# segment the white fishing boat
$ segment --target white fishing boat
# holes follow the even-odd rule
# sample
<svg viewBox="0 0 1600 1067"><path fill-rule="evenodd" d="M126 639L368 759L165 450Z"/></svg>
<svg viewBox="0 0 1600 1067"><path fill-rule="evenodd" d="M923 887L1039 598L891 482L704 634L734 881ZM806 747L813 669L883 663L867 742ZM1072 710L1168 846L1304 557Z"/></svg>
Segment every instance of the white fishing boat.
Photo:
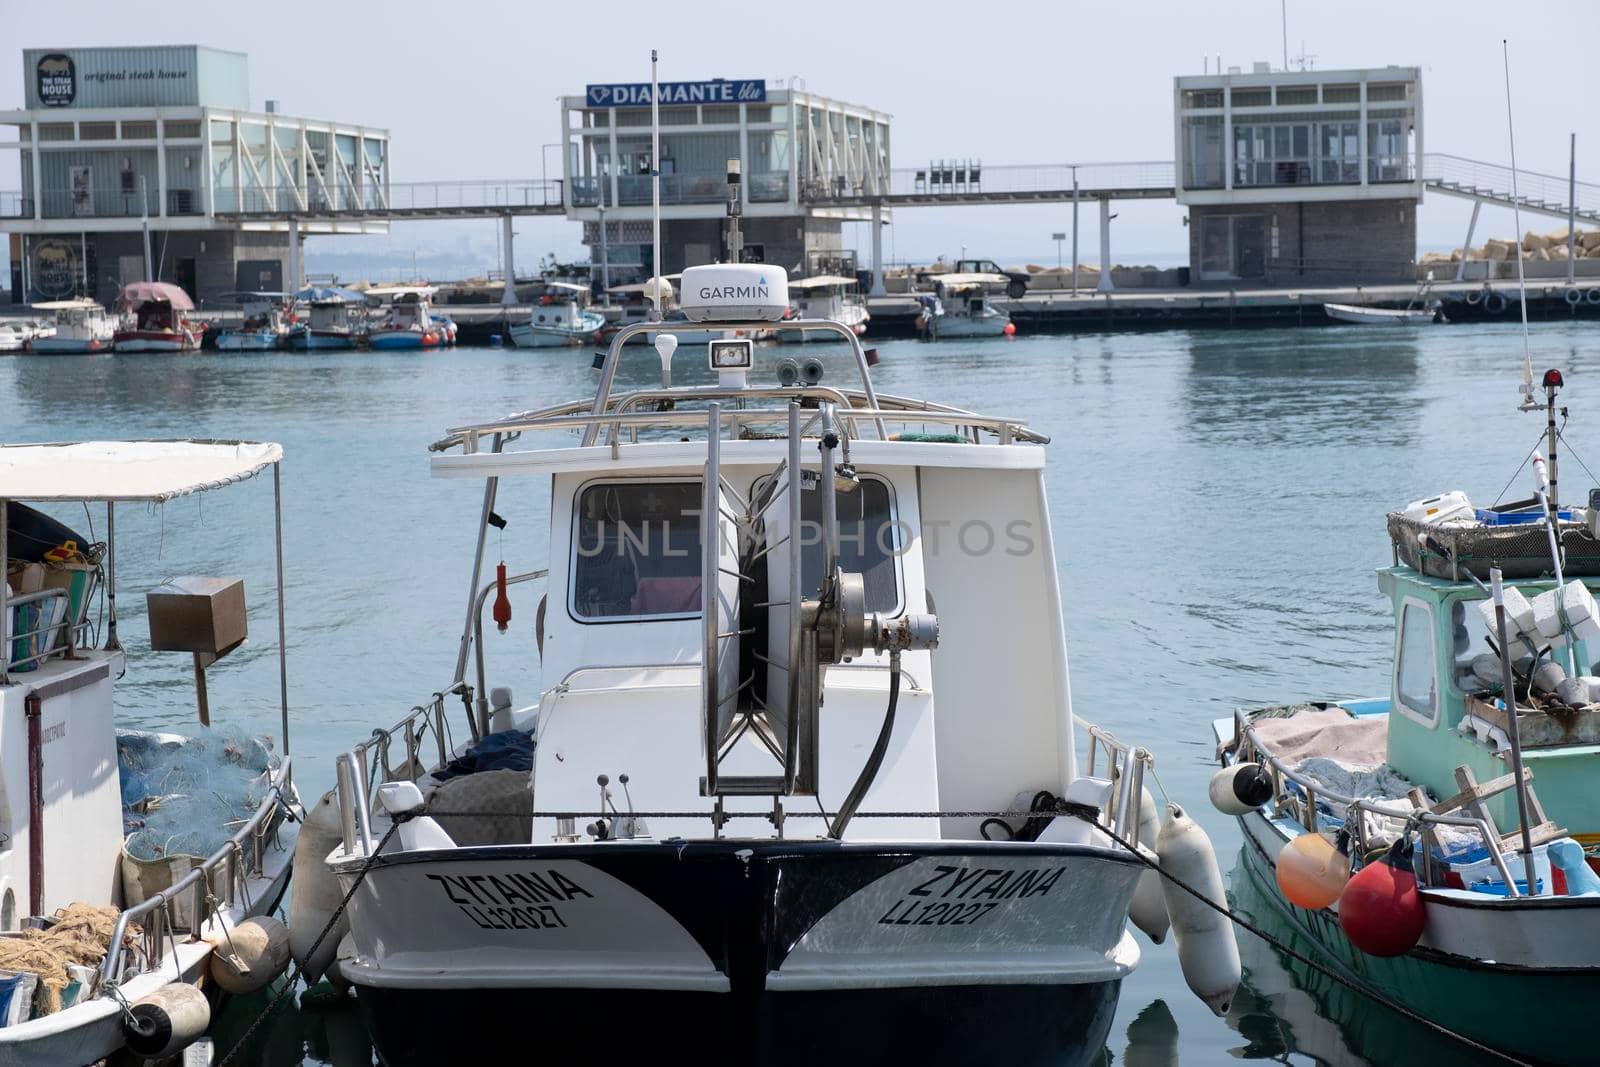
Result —
<svg viewBox="0 0 1600 1067"><path fill-rule="evenodd" d="M238 293L244 319L239 326L220 330L216 336L216 347L222 351L270 351L281 348L290 330L286 320L287 294L272 292Z"/></svg>
<svg viewBox="0 0 1600 1067"><path fill-rule="evenodd" d="M18 352L24 350L28 342L38 335L38 326L31 320L6 320L0 322L0 353Z"/></svg>
<svg viewBox="0 0 1600 1067"><path fill-rule="evenodd" d="M312 980L326 966L354 986L386 1065L469 1060L520 1036L529 1003L554 1016L604 1003L612 1053L658 1048L662 1033L709 1035L729 1062L968 1062L979 1053L1081 1065L1099 1056L1121 984L1140 954L1126 926L1131 906L1159 939L1168 919L1154 873L1106 834L1156 845L1157 810L1141 783L1151 756L1073 717L1055 550L1042 473L1048 439L1018 421L877 393L855 333L832 320L787 323L843 342L843 382L779 385L778 363L756 368L752 341L715 336L684 373L682 334L765 330L789 309L782 269L741 264L688 269L683 323L633 324L611 339L595 396L454 429L434 445L433 475L482 483L484 503L455 678L393 727L361 738L338 762L338 806L312 814L296 865L296 953ZM549 553L481 587L483 551L498 499L550 491ZM504 631L519 583L544 581L538 608L517 596L518 657L542 659L543 693L529 704L490 684L480 620L488 598ZM1231 930L1179 903L1186 974L1213 1009L1224 1011L1240 976ZM1205 836L1173 806L1159 845L1166 865L1222 891ZM615 391L641 374L620 367L638 335L655 339L663 383ZM933 532L982 527L1026 540L985 551ZM542 1032L545 1055L593 1047L585 1027ZM447 720L458 697L466 713L450 750ZM319 947L306 935L332 921L336 932Z"/></svg>
<svg viewBox="0 0 1600 1067"><path fill-rule="evenodd" d="M1007 336L1016 333L1008 313L994 306L990 298L991 290L1009 285L1008 276L996 274L947 274L933 277L933 293L918 294L922 310L916 322L916 329L928 340Z"/></svg>
<svg viewBox="0 0 1600 1067"><path fill-rule="evenodd" d="M120 320L113 335L114 350L119 353L136 353L155 352L174 353L198 351L207 327L205 323L191 321L187 316L195 307L187 292L175 284L160 282L137 282L124 286L118 301Z"/></svg>
<svg viewBox="0 0 1600 1067"><path fill-rule="evenodd" d="M1405 308L1387 308L1336 303L1324 303L1324 311L1329 317L1342 322L1365 325L1419 325L1445 322L1441 301L1431 295L1433 276L1430 270Z"/></svg>
<svg viewBox="0 0 1600 1067"><path fill-rule="evenodd" d="M53 317L53 327L49 333L40 332L28 340L28 351L37 354L88 354L112 351L115 328L104 307L88 298L42 303L33 305L35 311L45 312Z"/></svg>
<svg viewBox="0 0 1600 1067"><path fill-rule="evenodd" d="M866 305L859 292L857 280L847 276L822 274L800 279L789 284L795 295L793 316L802 319L827 319L840 323L857 336L863 336L870 318ZM783 344L825 339L815 332L778 329L777 340Z"/></svg>
<svg viewBox="0 0 1600 1067"><path fill-rule="evenodd" d="M270 915L285 891L300 818L287 753L287 697L278 752L244 733L202 730L190 737L117 730L114 691L129 659L116 634L116 504L151 506L188 494L208 492L272 469L275 501L280 447L242 442L101 442L0 446L0 574L0 691L0 754L8 771L0 780L5 837L0 853L0 1066L79 1067L126 1049L141 1056L170 1056L204 1033L216 993L258 990L282 973L288 963L287 934ZM149 593L150 645L194 654L197 708L203 725L209 718L204 669L243 640L246 628L242 582L236 579L167 578ZM105 542L94 544L25 500L83 518L89 505L105 503ZM102 593L107 626L100 634L90 603ZM278 643L282 679L283 631L280 599Z"/></svg>
<svg viewBox="0 0 1600 1067"><path fill-rule="evenodd" d="M368 289L365 295L369 301L387 301L388 306L382 317L367 330L366 343L372 350L412 350L435 349L446 345L450 333L435 320L431 312L431 299L437 289L430 286L400 286Z"/></svg>
<svg viewBox="0 0 1600 1067"><path fill-rule="evenodd" d="M585 286L553 281L544 283L544 292L530 311L527 321L510 325L509 332L513 345L524 348L582 346L594 342L606 324L604 316L588 307L588 290Z"/></svg>
<svg viewBox="0 0 1600 1067"><path fill-rule="evenodd" d="M367 330L367 308L365 296L360 292L333 286L314 286L303 290L296 295L295 322L290 326L286 341L289 348L300 350L341 350L354 348L365 338ZM304 317L300 318L300 309L304 309Z"/></svg>

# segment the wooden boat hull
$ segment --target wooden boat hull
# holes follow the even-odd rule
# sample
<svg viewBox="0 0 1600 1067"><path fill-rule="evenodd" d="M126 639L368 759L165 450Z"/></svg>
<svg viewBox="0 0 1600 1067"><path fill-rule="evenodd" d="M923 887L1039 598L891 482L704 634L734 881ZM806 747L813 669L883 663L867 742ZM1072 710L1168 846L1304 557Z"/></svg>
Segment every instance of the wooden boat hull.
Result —
<svg viewBox="0 0 1600 1067"><path fill-rule="evenodd" d="M216 347L222 351L270 351L280 348L280 336L276 331L266 330L253 331L227 330L217 334Z"/></svg>
<svg viewBox="0 0 1600 1067"><path fill-rule="evenodd" d="M355 348L356 336L347 331L311 330L302 329L290 332L287 339L288 347L299 350L346 350Z"/></svg>
<svg viewBox="0 0 1600 1067"><path fill-rule="evenodd" d="M961 338L996 337L1003 336L1011 320L1008 315L999 314L976 317L948 313L928 319L928 333L934 340Z"/></svg>
<svg viewBox="0 0 1600 1067"><path fill-rule="evenodd" d="M368 338L369 347L375 350L395 351L400 350L420 350L441 347L441 337L437 332L431 331L422 332L406 330L386 331L372 331Z"/></svg>
<svg viewBox="0 0 1600 1067"><path fill-rule="evenodd" d="M438 1012L456 1002L479 1018L492 997L511 1005L554 998L625 1005L628 1020L655 1018L676 1033L702 1033L694 1018L717 1028L719 1049L738 1050L732 1062L785 1062L802 1045L812 1061L830 1048L856 1062L862 1048L882 1047L901 1059L906 1043L926 1047L935 1062L967 1062L1001 1033L1030 1051L1021 1062L1081 1063L1100 1051L1121 980L1137 962L1138 950L1124 928L1128 903L1142 867L1126 854L1084 845L926 841L853 843L725 839L716 841L500 846L382 854L351 901L350 954L341 960L342 975L355 985L385 1064L440 1062L441 1039L460 1057L463 1029L437 1027ZM631 1025L606 1039L658 1041L661 1028ZM363 862L357 857L333 864L347 892ZM478 1032L487 1049L507 1035L486 1026ZM856 1020L852 1034L819 1018Z"/></svg>
<svg viewBox="0 0 1600 1067"><path fill-rule="evenodd" d="M201 340L200 334L176 333L161 331L118 331L113 337L114 350L119 353L177 353L199 351Z"/></svg>

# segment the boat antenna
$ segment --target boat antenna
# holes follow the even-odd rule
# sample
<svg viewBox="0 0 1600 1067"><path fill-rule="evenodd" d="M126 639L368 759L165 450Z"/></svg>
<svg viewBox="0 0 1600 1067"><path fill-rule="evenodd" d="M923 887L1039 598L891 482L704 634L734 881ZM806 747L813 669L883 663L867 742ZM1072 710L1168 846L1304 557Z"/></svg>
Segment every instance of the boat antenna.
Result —
<svg viewBox="0 0 1600 1067"><path fill-rule="evenodd" d="M1523 266L1520 214L1520 201L1517 184L1517 171L1509 73L1509 54L1507 41L1502 39L1503 65L1507 105L1508 137L1510 147L1512 199L1517 256L1517 267L1524 359L1523 382L1520 388L1523 398L1518 410L1529 411L1537 409L1533 397L1533 371L1530 354L1524 265Z"/></svg>
<svg viewBox="0 0 1600 1067"><path fill-rule="evenodd" d="M652 202L652 275L651 284L654 307L653 319L660 320L663 316L663 298L660 288L662 284L660 266L660 150L659 95L657 77L658 51L651 49L652 149L651 154Z"/></svg>

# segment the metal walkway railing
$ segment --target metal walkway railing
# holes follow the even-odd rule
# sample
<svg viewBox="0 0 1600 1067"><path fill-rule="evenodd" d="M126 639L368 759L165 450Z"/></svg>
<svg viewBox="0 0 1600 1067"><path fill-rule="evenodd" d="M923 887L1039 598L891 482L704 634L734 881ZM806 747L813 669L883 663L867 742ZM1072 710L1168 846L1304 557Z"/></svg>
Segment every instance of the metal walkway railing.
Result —
<svg viewBox="0 0 1600 1067"><path fill-rule="evenodd" d="M801 204L830 207L910 206L1072 201L1075 182L1081 200L1169 199L1175 197L1175 165L1171 160L1024 165L933 164L890 170L886 181L836 176L827 180L801 180L797 192ZM450 218L489 218L505 215L556 215L565 213L560 179L513 179L400 183L325 200L288 187L219 192L215 216L243 220L330 219L359 220ZM1514 202L1510 167L1443 153L1426 153L1421 160L1424 186L1429 190L1486 203L1565 219L1568 208L1568 181L1561 177L1519 169ZM139 204L91 205L89 215L67 190L45 190L42 215L46 219L120 217L139 213ZM663 177L663 203L719 203L724 195L720 179L681 175ZM1578 182L1575 217L1585 224L1600 225L1600 184ZM32 219L36 208L34 196L0 191L0 219ZM607 183L576 177L573 188L574 203L582 208L610 199ZM632 176L622 182L615 206L649 203L648 182ZM770 187L751 181L753 202L787 198L787 174L755 176L783 180ZM184 213L199 215L198 203L188 203Z"/></svg>
<svg viewBox="0 0 1600 1067"><path fill-rule="evenodd" d="M1514 204L1524 211L1566 219L1569 213L1569 181L1565 178L1519 169L1516 173L1516 198L1512 194L1512 170L1507 167L1443 153L1426 153L1424 159L1423 177L1426 189L1493 205L1510 207ZM1576 183L1573 207L1577 221L1600 225L1600 185L1581 181Z"/></svg>

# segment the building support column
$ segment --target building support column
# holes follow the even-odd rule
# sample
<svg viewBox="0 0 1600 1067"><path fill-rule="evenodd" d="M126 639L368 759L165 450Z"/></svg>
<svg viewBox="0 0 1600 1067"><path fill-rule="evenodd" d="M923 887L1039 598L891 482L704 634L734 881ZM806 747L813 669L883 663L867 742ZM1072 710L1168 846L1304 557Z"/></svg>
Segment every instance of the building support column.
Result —
<svg viewBox="0 0 1600 1067"><path fill-rule="evenodd" d="M301 250L299 220L291 216L287 221L289 239L288 272L285 289L291 294L298 293L303 286L302 277Z"/></svg>
<svg viewBox="0 0 1600 1067"><path fill-rule="evenodd" d="M1458 282L1464 280L1464 273L1467 261L1467 253L1471 249L1476 225L1482 205L1480 201L1474 201L1466 237L1460 255L1454 280Z"/></svg>
<svg viewBox="0 0 1600 1067"><path fill-rule="evenodd" d="M873 277L869 295L876 296L887 295L884 279L885 272L882 256L882 242L883 210L881 200L876 200L872 206L871 235L872 267Z"/></svg>
<svg viewBox="0 0 1600 1067"><path fill-rule="evenodd" d="M1073 191L1072 240L1072 272L1071 291L1074 296L1078 294L1079 260L1079 224L1080 190L1077 174L1077 167L1073 166Z"/></svg>
<svg viewBox="0 0 1600 1067"><path fill-rule="evenodd" d="M514 274L513 236L513 216L508 213L502 216L502 261L501 266L504 278L504 287L501 302L503 306L511 306L517 303Z"/></svg>
<svg viewBox="0 0 1600 1067"><path fill-rule="evenodd" d="M1100 210L1100 274L1097 286L1097 292L1107 293L1112 291L1114 287L1111 277L1110 200L1103 197L1099 200Z"/></svg>

